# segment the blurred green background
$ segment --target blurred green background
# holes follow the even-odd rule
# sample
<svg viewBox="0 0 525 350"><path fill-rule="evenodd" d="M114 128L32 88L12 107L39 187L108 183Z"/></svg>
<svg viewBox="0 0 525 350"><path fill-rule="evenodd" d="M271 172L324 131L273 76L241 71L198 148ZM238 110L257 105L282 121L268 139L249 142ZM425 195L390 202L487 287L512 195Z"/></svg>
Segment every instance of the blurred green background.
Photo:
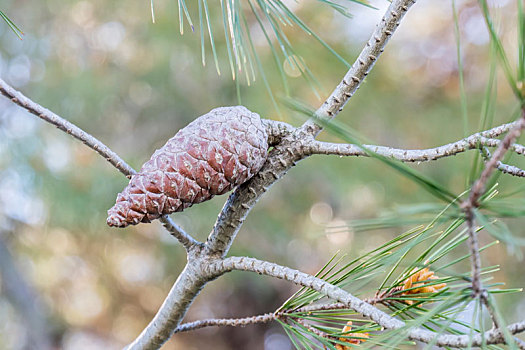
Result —
<svg viewBox="0 0 525 350"><path fill-rule="evenodd" d="M158 222L124 229L109 229L105 224L106 212L128 180L90 149L3 98L0 102L0 235L4 268L11 261L19 272L10 278L24 280L36 296L30 299L40 311L54 342L64 349L119 348L135 338L154 315L185 262L185 252ZM235 84L230 76L220 15L212 17L221 65L221 76L216 72L207 41L207 66L201 65L199 29L180 36L176 1L155 0L156 23L152 24L149 1L132 2L123 0L45 1L5 0L0 7L25 33L22 41L0 22L0 76L28 96L101 140L137 169L177 130L214 107L238 104ZM476 1L457 1L469 121L467 130L463 129L456 45L451 1L420 0L412 9L366 81L338 118L377 144L406 148L427 148L451 142L477 131L490 67L489 37ZM377 217L402 206L436 201L429 194L376 160L315 156L300 163L265 195L252 212L234 244L230 254L253 256L314 273L339 249L353 257L375 247L409 227L359 233L344 225L347 221ZM189 310L186 320L219 317L239 317L274 311L296 288L279 280L243 273L232 273L208 285ZM379 10L349 4L352 20L311 0L288 5L349 62L354 60L386 8L388 1L371 1ZM291 345L277 323L239 328L212 328L174 336L165 349L291 349ZM346 73L346 67L318 43L296 27L284 28L295 48L320 82L319 99L303 79L288 70L291 95L317 108ZM27 311L15 301L16 287L4 270L0 275L0 349L27 349L38 325L29 327ZM475 152L415 167L458 194L464 190ZM281 105L278 114L259 76L250 87L241 79L242 104L264 117L301 125L303 117ZM221 196L171 217L201 241L206 238L227 196ZM523 287L525 280L520 263L502 243L484 253L484 265L503 265L496 279L510 287ZM491 1L497 25L509 53L517 51L515 1ZM270 50L252 18L254 41L275 97L283 96L283 86ZM511 120L517 104L499 69L493 126ZM523 318L525 298L513 294L500 301L509 321ZM521 184L520 179L500 177L501 190L508 192ZM509 221L516 235L522 235L522 225ZM338 141L325 131L320 139ZM524 166L525 162L513 156L511 163ZM376 286L371 286L362 295L373 295ZM482 235L482 242L492 239Z"/></svg>

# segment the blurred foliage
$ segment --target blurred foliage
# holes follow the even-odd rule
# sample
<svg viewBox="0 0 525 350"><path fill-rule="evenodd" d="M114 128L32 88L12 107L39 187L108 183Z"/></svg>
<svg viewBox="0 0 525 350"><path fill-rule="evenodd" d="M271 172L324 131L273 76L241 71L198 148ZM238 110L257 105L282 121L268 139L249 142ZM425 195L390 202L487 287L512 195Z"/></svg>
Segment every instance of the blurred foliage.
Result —
<svg viewBox="0 0 525 350"><path fill-rule="evenodd" d="M7 243L25 276L35 285L51 316L52 330L64 349L118 348L133 339L151 319L185 262L184 252L157 222L120 230L105 227L106 211L128 181L93 151L0 98L0 235ZM150 20L150 2L103 1L99 0L68 1L48 0L36 2L6 0L1 9L26 33L21 41L6 24L0 26L0 76L38 102L98 137L136 168L181 127L217 106L238 104L238 90L244 105L263 116L299 125L304 117L282 106L278 115L261 76L249 85L226 74L218 75L214 64L202 65L200 32L179 34L176 1L154 1L155 23ZM493 64L496 53L477 0L456 0L457 34L450 1L421 1L410 11L371 74L337 119L372 141L393 147L422 148L443 144L515 118L516 101L504 70ZM351 257L361 256L438 214L440 203L413 182L376 159L325 157L316 156L302 162L262 198L247 220L232 249L232 254L250 255L315 273L339 250ZM283 55L276 60L263 32L253 29L252 41L276 99L287 94L281 80L285 74L290 95L316 108L344 75L347 66L296 26L282 26L298 58L306 63L318 82L317 94L290 66ZM297 289L282 281L233 272L206 287L188 313L187 319L247 316L276 309ZM349 63L356 57L389 2L378 0L370 3L380 10L349 4L350 20L319 2L289 2L288 7ZM175 336L165 348L289 349L292 345L277 323L236 329L207 329ZM479 156L473 152L430 163L409 166L453 193L460 194L480 166ZM508 55L509 67L519 67L518 76L523 78L523 49L516 37L523 37L523 20L518 27L515 1L503 0L489 3L494 26ZM502 243L483 252L484 266L502 265L492 276L508 288L523 287L525 280L520 263L515 263L519 248ZM204 241L226 197L222 196L172 216L178 223ZM27 331L22 317L2 294L0 298L0 344L7 349L23 349ZM494 198L481 214L524 213L515 198L523 198L521 180L501 175L497 189L504 195ZM521 318L525 301L520 293L496 297L508 321ZM228 57L228 43L218 30L213 36L218 57ZM523 236L519 219L501 219L515 236ZM478 311L471 305L459 314L467 323ZM223 28L223 15L208 16L212 28ZM256 17L246 17L250 30L259 26ZM495 239L485 233L480 236L482 247ZM341 141L335 134L322 133L322 140ZM512 155L511 163L524 168L525 160ZM468 262L458 262L456 273L468 271ZM218 60L221 73L229 70L228 60ZM206 62L214 62L213 52L205 51ZM413 221L394 220L409 213ZM457 45L463 64L458 65Z"/></svg>

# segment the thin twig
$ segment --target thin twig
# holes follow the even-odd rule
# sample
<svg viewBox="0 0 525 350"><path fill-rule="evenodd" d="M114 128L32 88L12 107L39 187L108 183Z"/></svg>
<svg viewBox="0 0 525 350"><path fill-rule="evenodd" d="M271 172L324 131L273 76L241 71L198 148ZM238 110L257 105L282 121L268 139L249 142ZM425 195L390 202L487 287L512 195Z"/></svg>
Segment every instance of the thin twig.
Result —
<svg viewBox="0 0 525 350"><path fill-rule="evenodd" d="M513 127L507 133L490 159L486 164L478 180L473 185L468 200L464 205L466 209L476 207L478 206L478 201L485 190L485 185L499 162L515 141L521 134L522 130L525 129L525 109L523 109L521 116Z"/></svg>
<svg viewBox="0 0 525 350"><path fill-rule="evenodd" d="M467 224L468 240L468 245L470 253L471 267L471 284L473 297L479 297L481 302L487 309L492 319L495 331L499 331L499 327L496 315L488 299L488 293L483 288L481 280L481 261L478 241L475 228L475 214L474 210L479 207L479 200L485 191L486 185L492 173L502 165L501 161L506 153L521 134L525 126L525 108L523 108L521 115L514 126L510 129L498 146L496 150L486 163L479 177L472 186L468 199L461 204L464 211ZM481 152L487 152L483 148Z"/></svg>
<svg viewBox="0 0 525 350"><path fill-rule="evenodd" d="M497 164L497 169L503 173L518 177L525 177L525 170L522 169L515 166L510 165L503 163L499 160ZM482 147L480 150L483 157L485 161L488 161L491 157L490 151L485 147ZM508 151L512 150L512 146L510 150Z"/></svg>
<svg viewBox="0 0 525 350"><path fill-rule="evenodd" d="M208 319L191 322L186 323L182 324L175 329L175 333L190 331L212 326L244 326L252 324L267 323L273 321L278 317L273 313L268 313L266 314L242 318L218 319Z"/></svg>
<svg viewBox="0 0 525 350"><path fill-rule="evenodd" d="M465 213L466 217L468 236L469 238L468 243L471 262L471 282L472 286L473 296L476 297L480 296L482 292L481 279L481 261L479 251L479 245L474 224L474 215L473 210L467 210Z"/></svg>
<svg viewBox="0 0 525 350"><path fill-rule="evenodd" d="M241 318L232 318L206 319L182 324L175 329L174 333L190 331L212 326L234 326L232 327L244 326L252 324L267 323L280 318L286 319L291 317L297 320L298 316L294 316L291 314L304 313L310 313L318 311L323 311L349 309L345 303L337 302L338 303L315 304L296 309L270 313ZM365 298L363 301L372 305L382 302L382 298Z"/></svg>
<svg viewBox="0 0 525 350"><path fill-rule="evenodd" d="M327 333L320 330L307 323L305 320L301 319L297 318L299 319L295 319L295 323L296 322L306 328L309 332L323 338L333 338L332 336Z"/></svg>
<svg viewBox="0 0 525 350"><path fill-rule="evenodd" d="M503 173L513 176L518 177L525 177L525 170L515 166L506 164L501 162L499 162L497 166L497 169Z"/></svg>
<svg viewBox="0 0 525 350"><path fill-rule="evenodd" d="M479 246L474 227L475 222L474 217L474 209L479 206L478 200L485 191L486 184L493 172L498 166L501 160L505 154L520 135L525 126L525 108L521 116L512 128L508 132L500 143L492 156L486 163L479 178L473 183L468 199L461 204L465 214L468 227L468 233L469 239L468 241L471 259L472 281L471 280L474 297L482 296L482 290L480 274L481 268L481 260L479 254ZM487 304L486 298L482 298L484 303Z"/></svg>
<svg viewBox="0 0 525 350"><path fill-rule="evenodd" d="M59 129L81 141L87 146L98 153L128 178L136 174L136 171L108 147L99 140L72 123L66 120L23 95L23 94L12 87L0 78L0 93L16 104L45 121L56 126ZM161 220L165 228L188 250L201 243L197 241L176 224L168 216L164 216Z"/></svg>
<svg viewBox="0 0 525 350"><path fill-rule="evenodd" d="M309 305L293 310L291 310L295 313L308 313L318 311L324 311L342 309L347 309L347 305L343 303L337 302L338 303L333 303L319 304Z"/></svg>

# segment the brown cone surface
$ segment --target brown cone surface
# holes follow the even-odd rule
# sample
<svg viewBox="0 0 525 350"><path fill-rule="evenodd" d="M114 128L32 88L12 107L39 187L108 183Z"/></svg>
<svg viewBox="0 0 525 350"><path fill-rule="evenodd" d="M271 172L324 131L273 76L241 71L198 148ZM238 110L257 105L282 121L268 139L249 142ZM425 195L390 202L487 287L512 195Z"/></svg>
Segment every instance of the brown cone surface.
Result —
<svg viewBox="0 0 525 350"><path fill-rule="evenodd" d="M217 108L200 117L182 129L161 148L154 153L137 174L132 177L127 187L117 196L116 203L108 212L107 224L111 226L123 227L153 220L163 215L181 211L193 205L210 199L215 195L224 194L247 180L260 170L267 156L267 134L258 115L241 106Z"/></svg>

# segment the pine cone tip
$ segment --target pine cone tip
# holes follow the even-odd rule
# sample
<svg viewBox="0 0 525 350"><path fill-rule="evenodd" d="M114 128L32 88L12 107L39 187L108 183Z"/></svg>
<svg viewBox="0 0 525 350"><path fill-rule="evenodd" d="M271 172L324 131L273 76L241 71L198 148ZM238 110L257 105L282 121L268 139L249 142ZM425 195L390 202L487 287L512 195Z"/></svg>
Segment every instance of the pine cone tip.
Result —
<svg viewBox="0 0 525 350"><path fill-rule="evenodd" d="M126 227L128 224L123 216L117 213L114 213L114 208L111 208L108 212L107 224L111 227Z"/></svg>

